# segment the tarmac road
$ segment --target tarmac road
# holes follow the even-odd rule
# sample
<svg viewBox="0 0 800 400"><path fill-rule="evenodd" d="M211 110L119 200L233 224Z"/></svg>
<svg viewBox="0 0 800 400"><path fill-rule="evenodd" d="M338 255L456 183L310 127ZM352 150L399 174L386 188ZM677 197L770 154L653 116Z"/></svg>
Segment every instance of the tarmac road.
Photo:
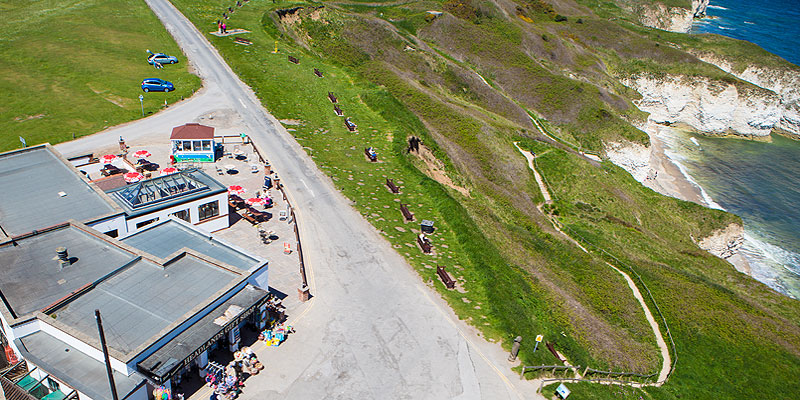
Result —
<svg viewBox="0 0 800 400"><path fill-rule="evenodd" d="M521 380L512 372L501 347L479 338L472 328L460 321L434 291L428 288L406 262L350 205L276 119L265 110L250 89L242 83L198 30L166 0L146 0L184 51L204 83L204 88L192 98L151 117L57 146L67 156L113 145L120 134L130 141L157 131L166 135L172 127L196 120L199 116L215 110L237 110L244 121L250 138L258 144L279 174L297 214L310 284L314 298L287 317L297 332L278 348L266 348L262 354L267 370L248 380L242 399L407 399L501 399L540 398L533 383Z"/></svg>

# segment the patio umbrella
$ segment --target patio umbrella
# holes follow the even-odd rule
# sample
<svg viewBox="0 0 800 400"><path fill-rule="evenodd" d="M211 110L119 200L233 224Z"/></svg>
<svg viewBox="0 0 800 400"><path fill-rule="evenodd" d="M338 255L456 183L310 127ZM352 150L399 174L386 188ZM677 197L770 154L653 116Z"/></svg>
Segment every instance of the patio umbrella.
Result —
<svg viewBox="0 0 800 400"><path fill-rule="evenodd" d="M100 157L100 160L105 163L109 163L113 161L117 158L117 156L113 154L107 154Z"/></svg>
<svg viewBox="0 0 800 400"><path fill-rule="evenodd" d="M266 203L266 199L262 198L254 197L253 198L249 198L244 201L249 205L253 206L257 205L262 206Z"/></svg>
<svg viewBox="0 0 800 400"><path fill-rule="evenodd" d="M151 153L146 150L139 150L135 152L134 151L133 156L135 158L146 158L151 156Z"/></svg>
<svg viewBox="0 0 800 400"><path fill-rule="evenodd" d="M165 168L160 171L160 175L167 175L172 174L178 172L178 169L173 167L168 167L166 168Z"/></svg>
<svg viewBox="0 0 800 400"><path fill-rule="evenodd" d="M124 180L129 183L133 183L138 182L145 177L141 174L137 172L129 172L124 174Z"/></svg>
<svg viewBox="0 0 800 400"><path fill-rule="evenodd" d="M238 185L232 185L228 187L228 193L232 195L235 195L240 196L245 193L245 189L242 186Z"/></svg>

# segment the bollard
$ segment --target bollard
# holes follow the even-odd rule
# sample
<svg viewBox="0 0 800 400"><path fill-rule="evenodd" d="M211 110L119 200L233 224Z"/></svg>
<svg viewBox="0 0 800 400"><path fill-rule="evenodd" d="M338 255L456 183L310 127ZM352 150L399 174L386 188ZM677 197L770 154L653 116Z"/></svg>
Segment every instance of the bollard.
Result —
<svg viewBox="0 0 800 400"><path fill-rule="evenodd" d="M516 359L520 349L522 338L521 336L517 336L514 340L514 342L512 346L511 352L508 358L509 363L510 362L514 362Z"/></svg>

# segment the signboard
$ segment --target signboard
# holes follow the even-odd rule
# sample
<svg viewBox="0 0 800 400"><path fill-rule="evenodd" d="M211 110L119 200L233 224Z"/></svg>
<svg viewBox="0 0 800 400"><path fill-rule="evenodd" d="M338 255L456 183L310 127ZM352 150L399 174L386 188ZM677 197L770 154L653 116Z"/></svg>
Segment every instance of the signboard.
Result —
<svg viewBox="0 0 800 400"><path fill-rule="evenodd" d="M565 399L568 397L571 392L570 391L562 382L556 389L556 393L560 398Z"/></svg>
<svg viewBox="0 0 800 400"><path fill-rule="evenodd" d="M538 334L535 340L540 343L543 339L543 335L540 334L539 336Z"/></svg>

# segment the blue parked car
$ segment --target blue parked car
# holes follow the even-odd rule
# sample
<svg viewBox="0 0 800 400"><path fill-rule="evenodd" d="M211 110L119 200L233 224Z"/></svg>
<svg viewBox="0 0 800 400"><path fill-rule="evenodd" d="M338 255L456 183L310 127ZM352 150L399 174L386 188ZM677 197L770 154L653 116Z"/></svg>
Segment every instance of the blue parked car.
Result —
<svg viewBox="0 0 800 400"><path fill-rule="evenodd" d="M177 57L173 56L169 56L163 53L154 53L148 57L148 63L152 65L156 62L162 64L174 64L178 62Z"/></svg>
<svg viewBox="0 0 800 400"><path fill-rule="evenodd" d="M169 92L175 90L172 83L158 78L149 78L142 81L141 87L144 92L157 91Z"/></svg>

